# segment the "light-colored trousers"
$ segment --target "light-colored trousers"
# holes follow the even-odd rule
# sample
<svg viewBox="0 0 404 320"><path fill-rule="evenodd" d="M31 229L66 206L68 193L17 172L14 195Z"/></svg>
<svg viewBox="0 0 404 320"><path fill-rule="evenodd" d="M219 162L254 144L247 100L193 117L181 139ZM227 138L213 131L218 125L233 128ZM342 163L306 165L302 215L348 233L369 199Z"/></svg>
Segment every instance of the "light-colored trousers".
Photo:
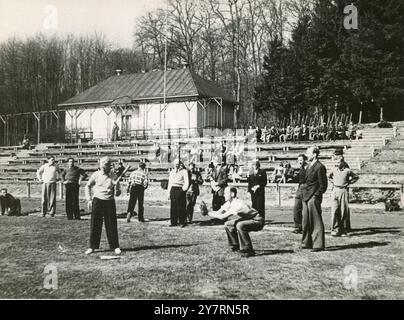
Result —
<svg viewBox="0 0 404 320"><path fill-rule="evenodd" d="M56 209L56 182L54 183L43 183L42 188L42 197L41 201L42 215L47 215L45 214L49 213L54 216Z"/></svg>
<svg viewBox="0 0 404 320"><path fill-rule="evenodd" d="M331 231L335 231L339 234L348 232L351 228L350 219L350 214L348 196L348 188L334 188L332 192L331 217Z"/></svg>

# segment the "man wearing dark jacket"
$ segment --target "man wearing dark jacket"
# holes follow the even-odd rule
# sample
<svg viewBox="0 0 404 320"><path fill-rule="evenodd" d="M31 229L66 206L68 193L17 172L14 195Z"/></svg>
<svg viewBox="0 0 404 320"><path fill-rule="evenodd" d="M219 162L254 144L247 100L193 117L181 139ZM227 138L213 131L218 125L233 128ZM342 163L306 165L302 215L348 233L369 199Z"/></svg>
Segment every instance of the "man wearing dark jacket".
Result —
<svg viewBox="0 0 404 320"><path fill-rule="evenodd" d="M196 200L200 193L199 186L203 184L203 180L201 174L196 168L194 163L190 163L189 166L189 180L190 186L187 192L186 197L186 213L188 220L189 223L191 223L193 218L194 208L196 201Z"/></svg>
<svg viewBox="0 0 404 320"><path fill-rule="evenodd" d="M72 219L80 220L79 192L81 180L85 180L87 176L83 169L76 166L73 158L68 158L68 168L61 173L63 183L65 186L66 197L65 202L66 212L68 220L74 220Z"/></svg>
<svg viewBox="0 0 404 320"><path fill-rule="evenodd" d="M295 201L293 211L293 216L294 220L295 228L293 232L296 233L302 233L302 211L303 207L302 198L302 185L304 184L307 166L307 158L305 154L300 154L298 157L298 164L300 165L300 169L298 173L298 184L299 184L295 197Z"/></svg>
<svg viewBox="0 0 404 320"><path fill-rule="evenodd" d="M212 201L212 210L215 211L219 210L221 206L225 203L224 192L225 187L226 189L228 177L227 172L225 167L223 167L221 161L216 161L213 169L210 175L213 198Z"/></svg>
<svg viewBox="0 0 404 320"><path fill-rule="evenodd" d="M248 192L251 194L252 208L257 210L260 214L260 215L264 216L265 212L265 187L267 184L267 176L264 170L260 168L260 163L257 159L253 161L254 167L249 175L248 182Z"/></svg>
<svg viewBox="0 0 404 320"><path fill-rule="evenodd" d="M325 234L321 208L322 198L327 189L328 184L325 166L318 161L319 152L319 148L314 146L307 149L307 156L309 163L306 173L304 183L302 187L303 215L302 246L303 249L312 249L313 252L322 251L325 249Z"/></svg>

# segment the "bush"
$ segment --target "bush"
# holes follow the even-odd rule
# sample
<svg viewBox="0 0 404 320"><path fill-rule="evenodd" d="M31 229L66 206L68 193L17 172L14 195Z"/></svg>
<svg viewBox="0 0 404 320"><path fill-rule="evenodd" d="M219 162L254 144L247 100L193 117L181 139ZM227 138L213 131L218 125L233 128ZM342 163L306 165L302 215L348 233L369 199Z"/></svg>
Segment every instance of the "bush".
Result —
<svg viewBox="0 0 404 320"><path fill-rule="evenodd" d="M391 128L393 127L391 123L384 120L381 121L376 125L380 128Z"/></svg>

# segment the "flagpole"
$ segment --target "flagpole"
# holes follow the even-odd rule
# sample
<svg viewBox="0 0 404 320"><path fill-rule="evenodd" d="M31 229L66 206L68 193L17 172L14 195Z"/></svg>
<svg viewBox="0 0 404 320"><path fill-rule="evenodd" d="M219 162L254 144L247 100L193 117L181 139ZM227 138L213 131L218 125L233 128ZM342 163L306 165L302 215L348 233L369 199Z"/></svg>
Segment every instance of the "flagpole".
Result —
<svg viewBox="0 0 404 320"><path fill-rule="evenodd" d="M166 125L165 121L166 99L166 92L167 72L167 34L168 14L168 0L166 1L165 20L165 29L164 33L165 41L164 60L164 76L163 95L163 106L164 118L163 127L165 133Z"/></svg>

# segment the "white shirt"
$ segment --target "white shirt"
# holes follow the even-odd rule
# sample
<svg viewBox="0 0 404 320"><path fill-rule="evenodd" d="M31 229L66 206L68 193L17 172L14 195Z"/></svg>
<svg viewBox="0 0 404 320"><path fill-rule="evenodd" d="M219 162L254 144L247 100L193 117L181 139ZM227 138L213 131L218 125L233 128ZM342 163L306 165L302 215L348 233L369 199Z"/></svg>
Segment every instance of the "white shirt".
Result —
<svg viewBox="0 0 404 320"><path fill-rule="evenodd" d="M247 204L243 201L237 198L235 198L231 201L232 202L228 201L222 205L222 207L218 210L220 211L224 210L227 213L231 213L232 215L236 215L239 213L247 213L251 210L250 209Z"/></svg>
<svg viewBox="0 0 404 320"><path fill-rule="evenodd" d="M51 165L47 163L43 165L37 170L37 178L44 183L56 183L59 178L59 169L57 165L55 164Z"/></svg>
<svg viewBox="0 0 404 320"><path fill-rule="evenodd" d="M121 189L118 181L115 185L113 181L118 177L112 172L107 175L101 170L97 170L99 171L94 172L90 178L86 185L85 191L87 200L91 200L91 187L93 187L93 197L102 200L110 200L114 199L114 192Z"/></svg>

